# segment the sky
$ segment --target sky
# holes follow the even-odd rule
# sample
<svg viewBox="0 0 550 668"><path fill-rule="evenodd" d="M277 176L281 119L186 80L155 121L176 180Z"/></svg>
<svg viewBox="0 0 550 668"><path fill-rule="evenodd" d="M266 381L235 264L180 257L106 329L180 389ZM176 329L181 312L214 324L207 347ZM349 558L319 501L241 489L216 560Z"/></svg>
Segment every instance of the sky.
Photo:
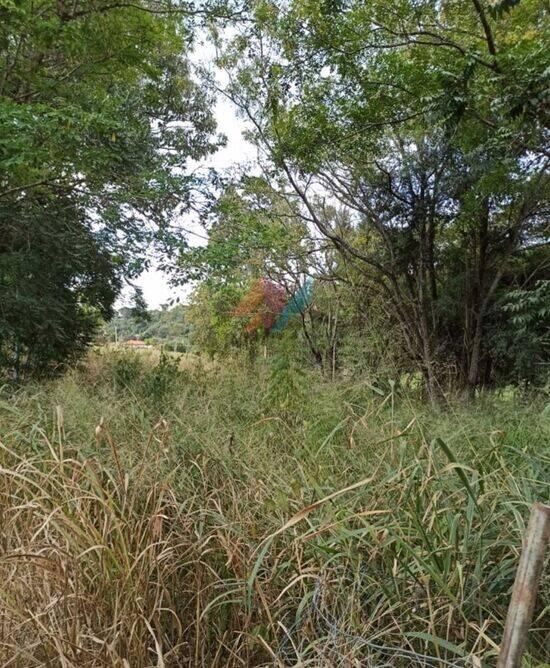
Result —
<svg viewBox="0 0 550 668"><path fill-rule="evenodd" d="M227 138L227 144L201 164L206 167L212 167L218 170L224 170L236 164L250 160L255 157L255 151L252 145L243 138L242 133L245 128L244 122L238 118L235 107L231 101L220 95L217 101L215 112L218 128L218 132L224 134ZM161 271L154 268L142 274L135 284L142 288L144 297L150 309L157 309L162 305L178 297L184 302L192 290L192 285L176 288L170 287L167 275Z"/></svg>

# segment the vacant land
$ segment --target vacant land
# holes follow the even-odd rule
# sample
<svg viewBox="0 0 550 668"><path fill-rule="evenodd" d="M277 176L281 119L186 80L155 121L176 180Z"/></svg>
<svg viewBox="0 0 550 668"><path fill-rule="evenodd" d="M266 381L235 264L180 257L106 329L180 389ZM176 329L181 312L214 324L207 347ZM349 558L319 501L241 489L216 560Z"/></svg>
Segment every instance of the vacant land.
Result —
<svg viewBox="0 0 550 668"><path fill-rule="evenodd" d="M147 355L97 354L63 379L4 394L0 403L1 495L0 654L3 666L194 666L487 665L494 665L530 503L549 499L550 415L547 400L512 393L480 398L474 405L453 404L434 409L399 391L385 391L366 379L329 382L314 373L269 374L265 363L228 362L222 365L147 359ZM541 667L548 654L550 575L545 571L525 665ZM280 383L294 386L291 392L280 392Z"/></svg>

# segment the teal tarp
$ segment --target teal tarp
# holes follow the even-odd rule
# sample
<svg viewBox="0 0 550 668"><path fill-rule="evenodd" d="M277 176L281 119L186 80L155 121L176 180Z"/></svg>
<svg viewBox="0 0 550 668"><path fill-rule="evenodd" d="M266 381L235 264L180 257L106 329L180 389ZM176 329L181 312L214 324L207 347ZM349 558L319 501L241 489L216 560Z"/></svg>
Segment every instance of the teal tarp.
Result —
<svg viewBox="0 0 550 668"><path fill-rule="evenodd" d="M292 296L282 311L271 331L274 332L281 331L287 324L291 316L303 313L311 301L312 297L313 279L309 276L305 282Z"/></svg>

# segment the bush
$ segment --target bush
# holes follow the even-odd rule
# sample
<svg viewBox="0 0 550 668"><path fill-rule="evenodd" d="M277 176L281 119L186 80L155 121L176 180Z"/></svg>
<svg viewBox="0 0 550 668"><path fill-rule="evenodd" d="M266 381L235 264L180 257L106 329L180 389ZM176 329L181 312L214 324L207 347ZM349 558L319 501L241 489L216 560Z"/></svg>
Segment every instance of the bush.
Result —
<svg viewBox="0 0 550 668"><path fill-rule="evenodd" d="M179 361L179 357L171 357L163 350L161 353L157 364L149 370L144 381L144 385L143 389L146 395L154 404L166 400L168 396L176 387L180 380Z"/></svg>
<svg viewBox="0 0 550 668"><path fill-rule="evenodd" d="M104 365L102 375L103 380L108 380L113 383L114 391L137 397L148 402L151 406L162 407L162 403L169 400L170 394L181 381L181 372L179 368L180 358L162 350L159 355L142 352L124 351L104 356Z"/></svg>

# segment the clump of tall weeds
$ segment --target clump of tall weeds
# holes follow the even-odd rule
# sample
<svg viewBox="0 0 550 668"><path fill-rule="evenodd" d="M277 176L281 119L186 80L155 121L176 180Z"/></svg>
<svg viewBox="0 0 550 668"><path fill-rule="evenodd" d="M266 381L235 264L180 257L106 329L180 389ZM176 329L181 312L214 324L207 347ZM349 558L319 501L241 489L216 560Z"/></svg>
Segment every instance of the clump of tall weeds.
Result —
<svg viewBox="0 0 550 668"><path fill-rule="evenodd" d="M550 427L543 403L488 398L475 407L451 406L439 411L416 405L405 397L380 396L354 381L327 382L304 373L299 409L266 412L262 399L269 394L269 369L199 365L183 357L179 363L141 359L123 370L106 357L64 379L0 397L0 662L7 666L199 666L468 665L494 664L531 502L549 499ZM527 651L529 665L540 665L547 653L550 575L545 571Z"/></svg>

